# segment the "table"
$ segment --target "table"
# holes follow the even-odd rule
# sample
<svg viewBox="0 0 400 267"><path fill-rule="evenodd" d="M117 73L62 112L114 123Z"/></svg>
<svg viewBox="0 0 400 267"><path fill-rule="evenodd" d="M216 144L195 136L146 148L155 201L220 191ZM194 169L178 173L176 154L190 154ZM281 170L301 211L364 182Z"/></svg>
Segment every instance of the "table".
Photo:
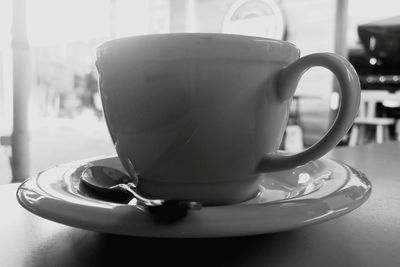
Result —
<svg viewBox="0 0 400 267"><path fill-rule="evenodd" d="M121 266L127 263L133 266L141 266L140 262L147 261L149 266L158 264L176 266L326 266L400 266L400 142L391 142L382 144L372 144L355 147L342 147L334 149L327 157L341 160L366 173L373 185L372 195L366 203L354 211L342 217L323 223L285 232L237 238L205 239L162 239L129 237L98 233L75 228L52 222L29 213L17 203L15 195L18 184L13 184L0 186L0 209L2 213L0 220L0 267L35 266L45 267L50 266Z"/></svg>
<svg viewBox="0 0 400 267"><path fill-rule="evenodd" d="M300 101L303 100L321 100L321 97L317 96L318 95L304 94L300 94L296 93L292 98L292 102L291 105L289 121L290 119L291 123L296 125L303 126L301 125L300 110Z"/></svg>
<svg viewBox="0 0 400 267"><path fill-rule="evenodd" d="M400 103L400 91L399 91L392 93L388 91L380 90L362 90L361 93L361 100L359 114L360 117L376 117L376 107L377 103L381 103L387 101L394 101Z"/></svg>
<svg viewBox="0 0 400 267"><path fill-rule="evenodd" d="M362 90L361 95L360 106L358 116L355 120L351 133L349 143L350 146L355 146L359 138L361 141L365 134L365 127L369 125L375 127L376 135L376 142L381 144L385 140L389 140L389 126L396 125L396 129L397 138L400 142L399 127L399 122L396 123L396 118L384 118L376 116L376 108L378 103L383 103L386 101L391 101L395 103L400 103L400 93L399 91L392 93L388 91L380 90Z"/></svg>
<svg viewBox="0 0 400 267"><path fill-rule="evenodd" d="M304 126L300 114L301 114L300 109L300 100L318 100L322 99L319 96L306 94L298 94L298 93L293 96L290 109L289 116L288 124L286 128L285 135L282 144L282 149L292 153L296 153L304 149L304 136L303 132Z"/></svg>

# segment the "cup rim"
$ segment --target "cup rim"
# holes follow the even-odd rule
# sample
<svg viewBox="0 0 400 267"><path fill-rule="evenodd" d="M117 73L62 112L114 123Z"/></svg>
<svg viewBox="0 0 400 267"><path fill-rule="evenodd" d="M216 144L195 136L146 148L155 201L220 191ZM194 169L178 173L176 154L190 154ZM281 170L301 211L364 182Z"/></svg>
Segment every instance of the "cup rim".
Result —
<svg viewBox="0 0 400 267"><path fill-rule="evenodd" d="M175 38L192 36L207 37L207 36L220 38L232 39L236 38L247 39L253 41L258 41L271 42L278 43L293 47L293 48L298 49L296 45L288 41L284 40L263 37L247 35L232 34L226 33L202 33L166 33L148 34L136 35L120 37L108 40L103 42L96 47L96 51L101 51L105 49L109 49L111 47L122 43L126 43L130 41L147 38L168 38L173 37Z"/></svg>
<svg viewBox="0 0 400 267"><path fill-rule="evenodd" d="M281 53L280 57L287 58L300 57L300 50L296 45L288 41L262 37L245 35L221 33L159 33L157 34L149 34L129 36L112 39L102 43L95 48L96 59L98 60L105 55L119 53L119 52L129 48L131 44L143 42L147 42L161 46L163 44L162 40L167 40L172 43L175 40L190 42L192 38L199 40L205 40L208 38L223 41L219 44L223 44L223 42L236 41L239 43L235 52L239 52L243 46L252 45L253 54L252 58L257 58L260 51L265 48L266 44L271 45L278 49L286 50ZM172 57L172 55L166 55L166 57ZM192 45L196 43L193 41Z"/></svg>

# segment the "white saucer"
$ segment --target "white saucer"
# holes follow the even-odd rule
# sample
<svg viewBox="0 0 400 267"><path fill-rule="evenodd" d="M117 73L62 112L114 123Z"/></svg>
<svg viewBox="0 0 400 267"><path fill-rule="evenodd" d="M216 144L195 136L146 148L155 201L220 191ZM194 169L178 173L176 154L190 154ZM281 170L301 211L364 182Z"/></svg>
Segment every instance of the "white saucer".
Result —
<svg viewBox="0 0 400 267"><path fill-rule="evenodd" d="M222 206L207 206L199 210L190 211L185 217L174 223L161 223L155 220L146 210L124 204L102 200L87 192L80 183L80 175L87 164L108 166L123 169L121 164L116 156L85 160L57 166L44 171L29 179L20 186L17 192L17 197L21 205L31 212L44 218L75 227L101 232L135 236L180 238L193 237L199 238L253 235L287 230L326 221L345 214L357 208L367 200L371 192L371 185L364 174L345 164L327 159L321 159L291 170L266 174L262 178L259 185L260 191L256 197L244 203Z"/></svg>

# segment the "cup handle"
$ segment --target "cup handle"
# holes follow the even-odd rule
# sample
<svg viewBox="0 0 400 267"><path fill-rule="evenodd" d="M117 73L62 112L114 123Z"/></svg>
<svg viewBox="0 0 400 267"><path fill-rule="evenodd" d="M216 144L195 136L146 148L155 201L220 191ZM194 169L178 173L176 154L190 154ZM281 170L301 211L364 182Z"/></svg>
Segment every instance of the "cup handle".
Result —
<svg viewBox="0 0 400 267"><path fill-rule="evenodd" d="M257 167L259 172L270 172L293 168L307 163L310 161L315 160L321 157L337 145L350 128L358 111L360 103L360 95L361 93L359 79L355 70L351 64L343 57L330 53L317 53L300 58L280 71L278 74L277 98L281 101L290 101L303 74L312 67L319 66L326 68L332 72L336 77L340 85L340 92L341 98L340 105L337 116L333 124L324 136L316 143L304 151L290 155L278 151L267 154L262 158Z"/></svg>

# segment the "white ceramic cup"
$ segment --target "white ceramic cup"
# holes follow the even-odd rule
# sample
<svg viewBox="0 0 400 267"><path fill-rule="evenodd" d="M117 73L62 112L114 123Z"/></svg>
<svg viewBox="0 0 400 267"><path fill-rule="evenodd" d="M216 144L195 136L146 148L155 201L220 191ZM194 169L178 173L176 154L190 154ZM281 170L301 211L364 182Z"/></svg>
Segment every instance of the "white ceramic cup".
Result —
<svg viewBox="0 0 400 267"><path fill-rule="evenodd" d="M107 124L121 162L129 173L139 178L138 189L152 197L195 200L212 205L235 203L251 198L257 191L260 173L290 169L321 157L335 146L348 131L358 111L360 96L359 80L353 67L345 58L329 53L318 53L299 58L300 52L293 44L284 41L235 35L194 33L190 34L165 34L129 37L106 42L97 49L97 65L99 73L99 85ZM277 151L282 139L288 118L290 104L299 80L305 71L314 66L321 66L333 71L340 84L341 102L336 120L322 139L311 147L297 154L285 155Z"/></svg>

